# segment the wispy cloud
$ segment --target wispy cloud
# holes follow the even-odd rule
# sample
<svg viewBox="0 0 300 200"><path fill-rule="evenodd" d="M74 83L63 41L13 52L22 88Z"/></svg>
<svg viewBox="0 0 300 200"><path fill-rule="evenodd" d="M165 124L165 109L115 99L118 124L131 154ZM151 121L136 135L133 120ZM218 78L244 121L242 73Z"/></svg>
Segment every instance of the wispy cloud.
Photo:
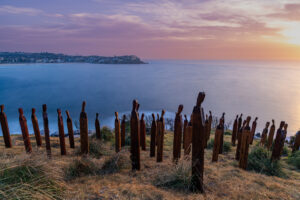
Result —
<svg viewBox="0 0 300 200"><path fill-rule="evenodd" d="M0 6L0 14L7 14L5 13L14 14L19 14L19 15L21 14L34 16L37 15L44 13L42 10L33 8L19 7L12 6L8 5L3 5L5 6Z"/></svg>

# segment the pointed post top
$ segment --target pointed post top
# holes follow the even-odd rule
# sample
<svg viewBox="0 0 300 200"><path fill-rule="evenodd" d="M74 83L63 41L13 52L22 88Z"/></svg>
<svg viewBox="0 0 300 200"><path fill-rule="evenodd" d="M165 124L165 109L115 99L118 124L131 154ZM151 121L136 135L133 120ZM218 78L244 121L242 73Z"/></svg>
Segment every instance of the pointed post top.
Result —
<svg viewBox="0 0 300 200"><path fill-rule="evenodd" d="M258 118L257 116L254 121L257 122Z"/></svg>
<svg viewBox="0 0 300 200"><path fill-rule="evenodd" d="M165 113L165 112L164 108L161 113L161 118L163 118Z"/></svg>
<svg viewBox="0 0 300 200"><path fill-rule="evenodd" d="M126 115L124 114L122 118L125 122L126 119Z"/></svg>
<svg viewBox="0 0 300 200"><path fill-rule="evenodd" d="M138 102L136 109L137 113L138 112L140 105Z"/></svg>
<svg viewBox="0 0 300 200"><path fill-rule="evenodd" d="M34 108L32 108L32 115L35 115L36 109Z"/></svg>
<svg viewBox="0 0 300 200"><path fill-rule="evenodd" d="M154 113L152 113L152 117L153 121L155 121L155 117Z"/></svg>
<svg viewBox="0 0 300 200"><path fill-rule="evenodd" d="M243 114L241 112L240 117L241 118L242 118Z"/></svg>
<svg viewBox="0 0 300 200"><path fill-rule="evenodd" d="M205 97L205 93L203 92L199 92L197 99L197 101L196 106L199 107L201 106L202 102L203 102Z"/></svg>
<svg viewBox="0 0 300 200"><path fill-rule="evenodd" d="M0 107L1 109L1 113L4 111L4 107L3 103Z"/></svg>
<svg viewBox="0 0 300 200"><path fill-rule="evenodd" d="M251 117L249 115L246 120L246 126L249 126L250 120L251 122Z"/></svg>
<svg viewBox="0 0 300 200"><path fill-rule="evenodd" d="M239 115L236 115L236 121L238 119Z"/></svg>
<svg viewBox="0 0 300 200"><path fill-rule="evenodd" d="M61 110L59 109L57 109L57 112L60 117L61 115Z"/></svg>
<svg viewBox="0 0 300 200"><path fill-rule="evenodd" d="M212 113L209 109L209 115L212 116Z"/></svg>
<svg viewBox="0 0 300 200"><path fill-rule="evenodd" d="M87 102L83 101L82 106L82 112L85 112L85 109L86 103Z"/></svg>
<svg viewBox="0 0 300 200"><path fill-rule="evenodd" d="M47 110L47 105L45 104L43 104L42 109L43 107L43 112L46 112Z"/></svg>
<svg viewBox="0 0 300 200"><path fill-rule="evenodd" d="M70 118L70 115L68 110L66 110L67 119L68 118Z"/></svg>
<svg viewBox="0 0 300 200"><path fill-rule="evenodd" d="M285 123L284 128L285 131L287 131L288 125L289 124Z"/></svg>
<svg viewBox="0 0 300 200"><path fill-rule="evenodd" d="M285 124L285 121L281 121L280 126L281 130L284 126Z"/></svg>
<svg viewBox="0 0 300 200"><path fill-rule="evenodd" d="M137 109L138 102L135 98L133 101L133 104L132 111L136 111Z"/></svg>
<svg viewBox="0 0 300 200"><path fill-rule="evenodd" d="M118 118L118 112L115 112L115 117L117 121Z"/></svg>
<svg viewBox="0 0 300 200"><path fill-rule="evenodd" d="M144 113L142 113L141 118L141 120L144 120Z"/></svg>
<svg viewBox="0 0 300 200"><path fill-rule="evenodd" d="M178 107L178 109L177 114L181 114L181 113L183 110L183 105L181 103Z"/></svg>
<svg viewBox="0 0 300 200"><path fill-rule="evenodd" d="M184 117L186 121L187 119L187 115L185 113Z"/></svg>
<svg viewBox="0 0 300 200"><path fill-rule="evenodd" d="M23 116L23 109L21 108L18 109L20 116Z"/></svg>
<svg viewBox="0 0 300 200"><path fill-rule="evenodd" d="M275 125L275 121L276 120L272 119L272 125L276 126Z"/></svg>
<svg viewBox="0 0 300 200"><path fill-rule="evenodd" d="M96 119L98 119L99 115L99 113L96 113Z"/></svg>
<svg viewBox="0 0 300 200"><path fill-rule="evenodd" d="M268 128L270 124L270 122L266 122L266 124L265 128Z"/></svg>

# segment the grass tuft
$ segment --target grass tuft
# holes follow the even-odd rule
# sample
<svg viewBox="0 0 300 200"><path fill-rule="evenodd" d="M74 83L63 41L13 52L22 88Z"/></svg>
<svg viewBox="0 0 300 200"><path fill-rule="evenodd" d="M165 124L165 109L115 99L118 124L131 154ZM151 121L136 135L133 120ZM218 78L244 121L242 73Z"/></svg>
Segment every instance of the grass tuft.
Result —
<svg viewBox="0 0 300 200"><path fill-rule="evenodd" d="M98 173L99 169L97 166L91 159L82 157L84 158L78 159L78 158L73 160L73 161L65 170L65 176L66 180L72 180L76 178L88 175L95 175Z"/></svg>
<svg viewBox="0 0 300 200"><path fill-rule="evenodd" d="M117 153L112 156L108 158L107 158L102 167L101 172L101 173L106 174L110 174L119 172L123 169L127 169L130 168L130 164L131 162L128 155L128 152L122 151L118 153Z"/></svg>
<svg viewBox="0 0 300 200"><path fill-rule="evenodd" d="M288 164L292 165L298 169L300 169L300 152L299 150L293 153L289 156L287 161L288 163Z"/></svg>

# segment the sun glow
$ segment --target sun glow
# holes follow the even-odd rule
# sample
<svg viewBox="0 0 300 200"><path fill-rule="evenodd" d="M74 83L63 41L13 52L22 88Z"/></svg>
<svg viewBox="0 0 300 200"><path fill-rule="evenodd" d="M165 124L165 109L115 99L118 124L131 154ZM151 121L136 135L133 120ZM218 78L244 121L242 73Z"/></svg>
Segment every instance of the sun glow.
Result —
<svg viewBox="0 0 300 200"><path fill-rule="evenodd" d="M288 43L296 45L300 45L300 23L292 23L294 24L290 26L286 29L282 31L283 36L286 37Z"/></svg>

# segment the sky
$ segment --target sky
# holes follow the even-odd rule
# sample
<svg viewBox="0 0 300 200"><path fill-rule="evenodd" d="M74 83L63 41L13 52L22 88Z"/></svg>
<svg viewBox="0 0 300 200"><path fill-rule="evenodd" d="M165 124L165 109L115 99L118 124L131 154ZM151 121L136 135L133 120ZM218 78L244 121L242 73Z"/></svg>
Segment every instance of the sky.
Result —
<svg viewBox="0 0 300 200"><path fill-rule="evenodd" d="M194 59L217 60L300 60L300 0L153 0L42 0L0 0L0 51L53 52L79 55L102 55L106 56L123 55L136 55L145 59Z"/></svg>

